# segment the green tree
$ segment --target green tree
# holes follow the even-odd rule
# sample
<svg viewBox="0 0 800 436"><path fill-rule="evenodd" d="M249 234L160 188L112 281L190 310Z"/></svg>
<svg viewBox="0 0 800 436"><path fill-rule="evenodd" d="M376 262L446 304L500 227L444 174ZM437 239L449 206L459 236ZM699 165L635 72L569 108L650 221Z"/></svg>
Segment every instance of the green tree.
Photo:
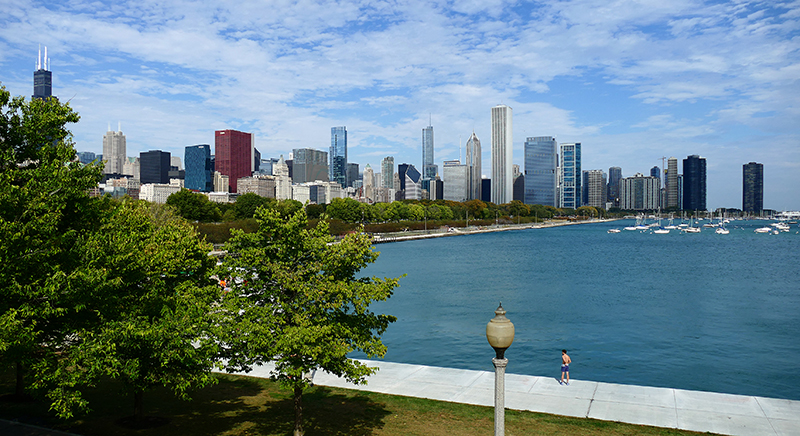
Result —
<svg viewBox="0 0 800 436"><path fill-rule="evenodd" d="M329 217L333 219L338 219L343 221L352 223L355 222L360 222L362 218L360 203L354 199L348 198L334 198L327 207L326 211Z"/></svg>
<svg viewBox="0 0 800 436"><path fill-rule="evenodd" d="M409 205L401 201L394 201L388 206L386 210L386 214L387 220L394 221L406 220L410 218L410 214Z"/></svg>
<svg viewBox="0 0 800 436"><path fill-rule="evenodd" d="M309 382L303 375L318 368L356 383L365 383L366 377L377 370L347 357L348 353L358 350L370 356L383 356L387 350L379 338L396 317L372 313L369 307L372 302L388 299L397 285L397 279L356 276L359 271L378 257L371 247L371 239L362 232L354 232L335 245L324 221L308 230L305 212L300 210L286 221L275 211L262 208L255 215L260 224L258 232L247 234L237 231L225 248L236 255L225 258L218 275L231 277L231 291L224 300L221 312L219 341L228 347L222 355L227 359L227 370L248 370L254 365L271 361L275 363L274 376L294 393L296 435L302 434L302 392Z"/></svg>
<svg viewBox="0 0 800 436"><path fill-rule="evenodd" d="M25 386L24 376L28 369L34 372L34 379L41 378L32 365L56 357L69 335L69 328L80 308L71 307L69 290L63 287L65 279L77 266L74 249L78 240L95 227L101 208L109 202L89 198L87 192L100 181L102 167L93 165L83 166L75 160L75 152L67 125L78 121L79 117L69 106L53 98L28 102L22 97L12 98L5 88L0 85L0 361L17 366L16 394L23 395Z"/></svg>
<svg viewBox="0 0 800 436"><path fill-rule="evenodd" d="M518 200L512 200L508 205L508 214L515 216L528 216L531 211L529 206L525 204Z"/></svg>
<svg viewBox="0 0 800 436"><path fill-rule="evenodd" d="M425 219L426 213L424 206L417 204L410 204L409 207L409 219L417 221L421 221Z"/></svg>
<svg viewBox="0 0 800 436"><path fill-rule="evenodd" d="M273 207L274 208L276 204L276 200L263 197L253 193L245 193L237 198L234 204L234 212L237 219L245 219L253 217L257 208L261 206Z"/></svg>
<svg viewBox="0 0 800 436"><path fill-rule="evenodd" d="M166 204L175 207L177 213L184 218L191 221L208 222L213 222L221 220L221 214L215 203L209 201L207 196L200 193L193 192L187 189L182 189L181 191L171 194L167 199Z"/></svg>
<svg viewBox="0 0 800 436"><path fill-rule="evenodd" d="M487 208L487 204L482 201L477 199L473 199L468 201L464 203L464 207L468 210L470 217L482 217L482 211ZM491 218L495 218L493 212Z"/></svg>
<svg viewBox="0 0 800 436"><path fill-rule="evenodd" d="M310 203L305 206L305 208L307 215L310 219L320 219L325 212L326 208L325 204L314 204Z"/></svg>
<svg viewBox="0 0 800 436"><path fill-rule="evenodd" d="M300 210L304 207L302 203L296 200L290 199L285 199L278 201L275 207L282 217L287 218L293 216L296 212Z"/></svg>
<svg viewBox="0 0 800 436"><path fill-rule="evenodd" d="M97 321L72 332L73 342L66 357L50 363L49 368L53 375L41 383L43 387L49 387L55 410L62 416L70 416L72 405L80 403L80 393L75 387L76 383L91 383L103 375L119 379L133 396L133 417L138 420L144 416L143 396L146 391L156 386L170 387L180 398L188 399L189 389L205 386L214 381L210 373L217 355L217 345L210 340L210 309L220 298L220 289L209 277L216 260L208 255L212 247L200 239L192 226L163 206L144 204L140 202L121 202L100 228L82 243L81 269L71 278L70 285L85 290L76 303L91 308Z"/></svg>

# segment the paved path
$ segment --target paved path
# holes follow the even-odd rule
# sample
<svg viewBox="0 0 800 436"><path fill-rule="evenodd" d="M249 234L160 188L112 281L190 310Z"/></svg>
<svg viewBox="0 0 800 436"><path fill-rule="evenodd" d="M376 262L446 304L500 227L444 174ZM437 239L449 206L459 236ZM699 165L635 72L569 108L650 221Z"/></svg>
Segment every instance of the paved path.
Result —
<svg viewBox="0 0 800 436"><path fill-rule="evenodd" d="M505 381L506 392L505 397L506 408L585 418L731 435L800 435L800 401L796 401L695 391L572 380L569 386L562 385L554 378L507 374ZM375 361L363 361L380 368L378 373L369 378L367 385L353 385L339 378L320 371L313 374L313 383L320 385L486 406L493 406L494 372L455 369ZM245 376L268 377L272 366L267 365L255 369Z"/></svg>

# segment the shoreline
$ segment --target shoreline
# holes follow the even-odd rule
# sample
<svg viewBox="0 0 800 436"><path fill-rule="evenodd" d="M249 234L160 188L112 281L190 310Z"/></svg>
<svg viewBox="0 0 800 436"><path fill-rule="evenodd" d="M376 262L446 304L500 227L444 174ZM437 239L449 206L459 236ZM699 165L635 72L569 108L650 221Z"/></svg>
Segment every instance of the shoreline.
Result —
<svg viewBox="0 0 800 436"><path fill-rule="evenodd" d="M373 243L375 244L444 237L468 235L486 233L517 230L536 229L540 229L573 225L611 222L624 219L622 218L615 218L611 219L594 219L578 221L569 221L565 220L549 221L533 224L529 223L521 224L508 224L476 227L472 226L464 228L457 228L453 227L448 230L439 229L424 231L415 230L406 232L383 234L373 234Z"/></svg>

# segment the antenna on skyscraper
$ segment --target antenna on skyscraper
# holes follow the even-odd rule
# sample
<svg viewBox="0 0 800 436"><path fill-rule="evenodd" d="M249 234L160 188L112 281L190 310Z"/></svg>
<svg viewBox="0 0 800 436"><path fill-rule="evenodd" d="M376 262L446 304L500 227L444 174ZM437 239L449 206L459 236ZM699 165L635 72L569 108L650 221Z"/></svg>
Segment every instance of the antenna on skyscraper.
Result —
<svg viewBox="0 0 800 436"><path fill-rule="evenodd" d="M458 141L459 147L459 162L461 162L461 137L459 134L459 143Z"/></svg>
<svg viewBox="0 0 800 436"><path fill-rule="evenodd" d="M108 124L108 130L106 131L110 132L111 130L110 121Z"/></svg>
<svg viewBox="0 0 800 436"><path fill-rule="evenodd" d="M121 132L121 121L118 121L118 131Z"/></svg>
<svg viewBox="0 0 800 436"><path fill-rule="evenodd" d="M44 69L49 71L48 66L47 50L47 46L45 46L44 57Z"/></svg>
<svg viewBox="0 0 800 436"><path fill-rule="evenodd" d="M41 44L39 44L38 56L37 60L36 69L39 70L41 69Z"/></svg>

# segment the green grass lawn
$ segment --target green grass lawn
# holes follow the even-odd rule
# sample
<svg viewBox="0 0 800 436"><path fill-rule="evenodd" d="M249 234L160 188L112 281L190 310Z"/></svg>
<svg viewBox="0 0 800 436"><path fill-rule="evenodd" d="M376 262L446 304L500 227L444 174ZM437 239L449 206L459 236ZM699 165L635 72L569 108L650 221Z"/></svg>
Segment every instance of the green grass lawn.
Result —
<svg viewBox="0 0 800 436"><path fill-rule="evenodd" d="M291 394L269 380L238 376L218 375L218 384L193 393L193 401L181 401L163 388L146 393L144 399L145 412L149 417L149 428L131 428L128 418L133 414L133 396L124 393L120 384L109 380L86 392L92 410L89 414L64 421L53 417L48 411L48 403L39 400L20 402L10 401L8 394L13 392L13 373L6 371L0 379L0 417L85 435L233 435L288 435L292 434L294 414ZM493 435L493 408L317 386L304 393L304 425L307 435ZM506 435L688 435L697 433L527 412L506 411Z"/></svg>

